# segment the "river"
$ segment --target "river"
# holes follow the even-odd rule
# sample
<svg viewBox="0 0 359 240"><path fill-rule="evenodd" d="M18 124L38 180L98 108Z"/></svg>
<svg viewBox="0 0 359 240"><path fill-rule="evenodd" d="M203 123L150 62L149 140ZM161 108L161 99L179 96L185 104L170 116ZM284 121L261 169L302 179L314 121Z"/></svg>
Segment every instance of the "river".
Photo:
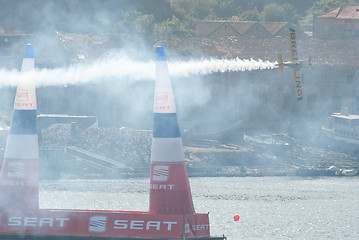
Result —
<svg viewBox="0 0 359 240"><path fill-rule="evenodd" d="M191 189L196 212L205 213L210 212L211 236L225 236L230 240L243 239L359 239L359 177L329 177L311 178L289 177L199 177L190 179ZM44 181L40 181L40 208L79 209L147 211L149 203L149 178L134 178L132 179L100 179ZM232 220L235 213L241 217L239 221Z"/></svg>

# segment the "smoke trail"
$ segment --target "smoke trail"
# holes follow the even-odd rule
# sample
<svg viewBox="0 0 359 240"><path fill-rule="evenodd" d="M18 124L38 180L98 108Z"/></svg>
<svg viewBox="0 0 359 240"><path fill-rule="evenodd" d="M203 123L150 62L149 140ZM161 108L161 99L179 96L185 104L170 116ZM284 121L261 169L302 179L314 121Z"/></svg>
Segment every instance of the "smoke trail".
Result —
<svg viewBox="0 0 359 240"><path fill-rule="evenodd" d="M276 62L272 62L259 60L258 61L251 59L250 60L246 59L241 59L238 58L234 59L213 59L198 61L179 62L169 63L169 68L171 75L182 76L187 76L191 74L198 74L203 75L218 72L235 71L233 72L244 71L263 70L276 68Z"/></svg>
<svg viewBox="0 0 359 240"><path fill-rule="evenodd" d="M114 79L145 80L154 79L155 71L155 61L136 61L127 57L122 56L116 58L104 59L96 61L91 64L78 64L70 66L66 68L44 69L38 69L33 72L20 73L18 70L10 70L0 69L0 86L16 86L18 81L22 80L31 79L35 82L37 86L52 86L70 84L79 84L92 83ZM216 72L237 71L246 71L272 69L276 67L274 62L258 60L237 59L223 59L194 60L183 62L169 62L169 70L171 75L187 77L192 74L199 75L203 75Z"/></svg>
<svg viewBox="0 0 359 240"><path fill-rule="evenodd" d="M0 86L16 86L18 81L29 79L33 80L37 86L52 86L70 84L81 84L88 83L110 79L114 79L129 78L135 80L154 78L155 62L143 62L135 61L126 57L118 57L120 58L103 59L90 64L77 64L66 68L44 69L37 69L32 72L21 73L15 70L9 71L4 69L0 70Z"/></svg>

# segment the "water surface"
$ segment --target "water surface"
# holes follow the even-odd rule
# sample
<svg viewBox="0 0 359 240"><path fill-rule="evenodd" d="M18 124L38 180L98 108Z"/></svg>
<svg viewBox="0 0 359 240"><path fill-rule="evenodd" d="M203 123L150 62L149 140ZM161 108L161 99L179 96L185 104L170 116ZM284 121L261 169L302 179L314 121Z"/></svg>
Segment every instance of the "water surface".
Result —
<svg viewBox="0 0 359 240"><path fill-rule="evenodd" d="M298 178L294 177L260 177L202 178L190 178L191 188L196 212L201 213L210 212L211 236L218 236L224 235L231 239L359 239L359 177ZM149 179L137 179L99 180L76 180L42 181L40 188L40 207L45 208L74 209L92 209L136 211L147 211L149 206ZM236 213L241 219L237 222L232 219Z"/></svg>

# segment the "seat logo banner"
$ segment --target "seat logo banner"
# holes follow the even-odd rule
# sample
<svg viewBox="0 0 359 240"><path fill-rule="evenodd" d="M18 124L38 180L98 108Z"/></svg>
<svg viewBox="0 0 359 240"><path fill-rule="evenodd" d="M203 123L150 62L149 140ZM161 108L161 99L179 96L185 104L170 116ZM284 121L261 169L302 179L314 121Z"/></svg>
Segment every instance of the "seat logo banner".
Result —
<svg viewBox="0 0 359 240"><path fill-rule="evenodd" d="M9 162L8 165L8 169L7 176L10 178L24 178L25 174L25 166L24 162Z"/></svg>
<svg viewBox="0 0 359 240"><path fill-rule="evenodd" d="M168 92L157 92L156 95L155 99L155 103L160 105L162 104L166 104L168 101Z"/></svg>
<svg viewBox="0 0 359 240"><path fill-rule="evenodd" d="M161 165L154 166L152 180L157 181L166 181L168 180L169 172L169 166L162 165Z"/></svg>
<svg viewBox="0 0 359 240"><path fill-rule="evenodd" d="M105 216L93 216L90 218L89 225L89 232L105 232L106 230L107 217Z"/></svg>
<svg viewBox="0 0 359 240"><path fill-rule="evenodd" d="M22 102L28 101L28 90L24 89L18 89L16 95L16 97L17 101Z"/></svg>

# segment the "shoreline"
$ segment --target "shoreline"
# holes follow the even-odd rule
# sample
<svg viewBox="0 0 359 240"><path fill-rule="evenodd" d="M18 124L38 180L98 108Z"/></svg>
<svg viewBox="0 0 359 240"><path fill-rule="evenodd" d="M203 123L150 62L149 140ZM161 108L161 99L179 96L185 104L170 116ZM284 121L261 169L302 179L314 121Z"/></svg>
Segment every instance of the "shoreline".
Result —
<svg viewBox="0 0 359 240"><path fill-rule="evenodd" d="M359 176L358 170L355 175L348 175L338 174L337 171L332 170L312 169L299 169L292 171L284 172L286 171L279 171L275 172L273 171L263 172L259 171L255 172L240 173L236 172L199 172L191 171L191 169L188 169L188 177L191 178L206 177L210 178L215 177L244 177L301 177L305 178L309 177L313 178L320 177L355 177ZM150 168L147 172L133 172L114 174L107 175L103 173L92 173L69 174L65 174L59 178L50 179L48 178L43 178L40 180L48 180L71 179L127 179L146 178L150 178Z"/></svg>

